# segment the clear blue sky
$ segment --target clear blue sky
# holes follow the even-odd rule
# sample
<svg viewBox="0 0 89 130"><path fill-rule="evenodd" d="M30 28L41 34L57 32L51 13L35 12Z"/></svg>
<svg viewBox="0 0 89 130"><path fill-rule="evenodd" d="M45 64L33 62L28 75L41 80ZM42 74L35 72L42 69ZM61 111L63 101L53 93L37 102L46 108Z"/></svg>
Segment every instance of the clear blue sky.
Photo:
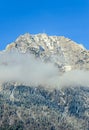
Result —
<svg viewBox="0 0 89 130"><path fill-rule="evenodd" d="M0 0L0 50L4 49L6 45L7 44L12 42L21 34L28 32L32 34L43 33L45 32L46 33L49 35L59 35L64 36L70 38L76 42L78 43L82 43L88 50L89 48L89 0Z"/></svg>

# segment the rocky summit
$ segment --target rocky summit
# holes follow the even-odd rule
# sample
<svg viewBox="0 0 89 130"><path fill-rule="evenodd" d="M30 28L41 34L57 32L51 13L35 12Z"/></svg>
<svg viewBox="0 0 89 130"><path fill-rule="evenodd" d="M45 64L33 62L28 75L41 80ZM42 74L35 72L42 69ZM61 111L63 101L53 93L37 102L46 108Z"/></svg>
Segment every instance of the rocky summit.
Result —
<svg viewBox="0 0 89 130"><path fill-rule="evenodd" d="M27 34L22 35L17 38L16 41L8 45L6 48L7 51L14 49L16 49L23 53L27 53L28 52L33 54L47 61L47 60L56 64L59 68L64 69L64 71L70 70L73 69L89 69L89 51L84 48L82 44L78 44L70 39L63 36L48 36L47 34L43 34L31 35L27 33Z"/></svg>
<svg viewBox="0 0 89 130"><path fill-rule="evenodd" d="M84 48L82 44L78 44L70 39L63 36L48 36L47 34L43 34L31 35L27 33L18 37L15 42L8 45L4 51L0 52L0 89L0 130L89 130L89 85L87 85L89 82L88 78L89 74L89 51ZM17 74L14 81L13 77L16 75L17 67L18 65L20 69L18 62L23 61L23 66L26 61L21 59L17 60L18 55L16 55L16 60L15 57L11 59L7 57L8 54L12 55L12 53L18 53L24 55L32 55L35 57L33 61L37 60L37 66L39 66L38 61L43 63L39 65L50 64L54 65L56 69L57 67L58 73L56 77L59 82L58 87L54 87L50 90L46 85L47 79L50 75L46 78L44 85L35 83L37 84L32 83L26 84L19 82L26 78L30 80L30 76L35 72L30 70L31 75L28 74L28 69L32 66L36 66L33 64L31 65L25 63L25 67L27 70L24 77L24 73L21 73L22 75ZM60 79L63 82L67 81L68 84L73 79L73 83L66 86L66 82L64 85L60 83ZM18 81L19 75L25 78L23 78ZM59 76L68 75L68 76L64 76L64 78L59 78ZM15 67L15 72L13 73L13 66ZM78 75L74 72L78 70ZM84 75L84 78L81 78L81 74L82 75ZM36 73L32 76L35 78ZM27 64L30 65L27 69ZM38 72L38 67L35 71ZM52 82L55 82L53 77ZM71 73L69 77L68 73ZM79 82L78 86L76 82ZM44 75L43 71L41 74ZM13 62L8 62L11 60ZM4 65L4 70L2 70ZM5 73L3 77L3 72ZM9 72L11 74L11 78L10 76ZM53 83L49 85L51 86L53 84ZM23 69L22 71L24 71L24 67ZM85 73L80 74L83 72ZM74 76L71 75L74 74ZM43 68L45 71L44 67ZM26 76L27 73L27 78ZM39 73L38 76L39 78ZM43 79L42 80L43 83Z"/></svg>

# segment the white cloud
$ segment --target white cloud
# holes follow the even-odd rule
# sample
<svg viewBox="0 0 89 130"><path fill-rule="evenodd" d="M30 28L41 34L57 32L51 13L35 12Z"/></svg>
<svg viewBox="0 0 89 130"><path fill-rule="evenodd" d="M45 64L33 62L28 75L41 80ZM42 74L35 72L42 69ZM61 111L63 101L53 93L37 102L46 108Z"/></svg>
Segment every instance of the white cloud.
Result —
<svg viewBox="0 0 89 130"><path fill-rule="evenodd" d="M0 56L0 81L2 82L15 81L20 82L24 84L25 82L25 84L34 86L43 85L48 82L49 79L54 76L58 74L58 70L53 64L49 63L43 63L40 59L36 59L34 56L26 54L14 53L7 53L5 54Z"/></svg>
<svg viewBox="0 0 89 130"><path fill-rule="evenodd" d="M37 86L41 85L48 88L48 87L53 88L58 88L58 89L62 87L72 87L85 86L85 87L89 86L89 71L80 70L76 70L70 71L65 73L61 76L59 72L58 68L51 63L45 63L40 60L41 59L36 59L34 56L26 54L22 54L13 52L14 53L8 53L0 55L0 82L13 82L13 81L22 83L23 84L29 85L37 87Z"/></svg>

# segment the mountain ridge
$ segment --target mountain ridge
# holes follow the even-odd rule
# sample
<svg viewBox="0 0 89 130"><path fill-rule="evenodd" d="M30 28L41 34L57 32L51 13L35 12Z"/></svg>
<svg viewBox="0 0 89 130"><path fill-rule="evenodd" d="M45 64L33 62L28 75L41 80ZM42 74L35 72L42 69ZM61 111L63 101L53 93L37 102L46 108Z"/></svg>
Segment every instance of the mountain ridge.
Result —
<svg viewBox="0 0 89 130"><path fill-rule="evenodd" d="M57 64L59 65L57 66L67 66L65 67L67 71L68 65L70 70L72 69L70 68L77 69L89 69L89 51L85 49L82 45L78 44L70 39L66 38L63 36L48 36L47 34L43 34L31 35L27 33L27 34L22 35L16 39L16 41L8 45L6 48L7 52L9 50L16 49L23 53L28 53L26 52L34 53L38 55L43 58L46 57L52 61L53 62ZM52 58L52 56L54 57L56 58Z"/></svg>

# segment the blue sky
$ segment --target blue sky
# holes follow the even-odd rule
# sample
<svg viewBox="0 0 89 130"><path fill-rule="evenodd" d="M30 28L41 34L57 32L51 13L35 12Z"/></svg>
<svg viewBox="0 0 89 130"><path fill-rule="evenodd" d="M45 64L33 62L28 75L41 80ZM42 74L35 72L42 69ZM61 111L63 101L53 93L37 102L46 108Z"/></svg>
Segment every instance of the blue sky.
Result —
<svg viewBox="0 0 89 130"><path fill-rule="evenodd" d="M88 50L89 48L89 0L0 0L0 50L4 49L7 44L13 42L18 36L27 32L28 32L31 34L43 33L47 33L49 35L53 35L64 36L70 38L76 42L80 44L83 44Z"/></svg>

